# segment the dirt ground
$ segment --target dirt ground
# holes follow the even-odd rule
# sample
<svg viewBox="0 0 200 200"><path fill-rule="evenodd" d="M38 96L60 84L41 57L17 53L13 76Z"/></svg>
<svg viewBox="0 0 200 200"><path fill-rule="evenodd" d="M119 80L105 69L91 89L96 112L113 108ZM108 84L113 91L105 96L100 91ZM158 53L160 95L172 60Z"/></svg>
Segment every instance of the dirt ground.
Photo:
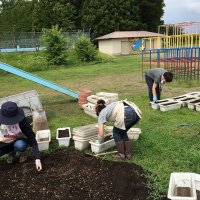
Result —
<svg viewBox="0 0 200 200"><path fill-rule="evenodd" d="M140 166L123 162L102 160L102 159L87 155L77 150L64 148L66 149L61 149L51 155L47 155L42 159L43 167L42 173L35 170L34 162L31 158L26 162L21 164L16 161L16 163L12 165L7 165L5 161L0 161L0 200L11 200L15 199L19 200L23 199L34 200L36 199L41 200L69 199L74 200L84 199L91 200L100 200L104 199L111 200L146 200L150 192L146 186L147 180L141 175L145 173Z"/></svg>

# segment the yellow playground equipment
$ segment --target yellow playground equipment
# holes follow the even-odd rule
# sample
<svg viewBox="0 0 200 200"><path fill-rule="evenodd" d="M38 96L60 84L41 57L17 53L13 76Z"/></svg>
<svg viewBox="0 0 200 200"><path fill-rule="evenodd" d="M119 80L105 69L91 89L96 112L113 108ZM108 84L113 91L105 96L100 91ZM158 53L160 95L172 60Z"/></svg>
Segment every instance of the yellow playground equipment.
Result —
<svg viewBox="0 0 200 200"><path fill-rule="evenodd" d="M200 22L184 22L182 23L162 25L158 26L158 31L159 37L143 38L142 43L146 50L158 49L165 48L177 48L186 47L190 48L195 47L200 47Z"/></svg>
<svg viewBox="0 0 200 200"><path fill-rule="evenodd" d="M168 70L173 72L175 80L185 80L191 84L193 80L200 81L200 22L185 22L181 23L175 24L162 25L158 27L158 31L159 37L143 38L142 43L144 49L142 52L142 75L144 72L144 68L162 67Z"/></svg>

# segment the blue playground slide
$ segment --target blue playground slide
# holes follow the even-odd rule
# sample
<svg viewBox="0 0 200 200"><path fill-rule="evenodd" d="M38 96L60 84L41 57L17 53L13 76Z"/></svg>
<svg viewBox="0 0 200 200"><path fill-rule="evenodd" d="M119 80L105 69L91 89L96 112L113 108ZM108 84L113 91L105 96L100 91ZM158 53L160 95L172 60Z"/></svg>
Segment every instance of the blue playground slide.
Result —
<svg viewBox="0 0 200 200"><path fill-rule="evenodd" d="M57 91L68 95L77 99L78 99L78 93L74 91L68 89L58 85L54 83L41 78L31 74L31 73L26 72L22 70L9 65L4 63L0 62L0 69L11 73L26 79L30 80L39 84L47 87Z"/></svg>

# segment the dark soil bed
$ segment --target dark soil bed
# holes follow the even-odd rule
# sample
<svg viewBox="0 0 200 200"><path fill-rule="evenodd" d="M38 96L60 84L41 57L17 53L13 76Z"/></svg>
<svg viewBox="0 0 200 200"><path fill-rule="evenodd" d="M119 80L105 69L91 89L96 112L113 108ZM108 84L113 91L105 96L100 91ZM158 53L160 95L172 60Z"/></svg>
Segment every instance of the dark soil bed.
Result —
<svg viewBox="0 0 200 200"><path fill-rule="evenodd" d="M81 153L81 152L71 149L61 149L54 153L43 158L43 168L42 172L36 172L34 162L32 159L22 164L16 162L14 165L9 165L4 161L0 161L0 199L3 200L15 199L19 200L21 199L36 200L63 199L67 200L70 199L77 200L81 199L94 200L92 199L99 200L105 199L114 200L144 200L148 198L149 191L146 186L147 182L145 178L141 175L144 173L141 167L123 162L116 162L108 161Z"/></svg>

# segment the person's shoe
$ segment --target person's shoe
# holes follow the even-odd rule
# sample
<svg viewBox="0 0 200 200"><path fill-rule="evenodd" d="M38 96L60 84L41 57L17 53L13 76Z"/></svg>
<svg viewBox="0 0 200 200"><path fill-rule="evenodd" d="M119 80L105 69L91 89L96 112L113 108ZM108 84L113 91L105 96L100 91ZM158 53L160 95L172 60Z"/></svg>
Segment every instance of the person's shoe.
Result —
<svg viewBox="0 0 200 200"><path fill-rule="evenodd" d="M26 161L27 159L27 157L26 152L20 152L19 155L20 155L19 159L19 163L22 163Z"/></svg>
<svg viewBox="0 0 200 200"><path fill-rule="evenodd" d="M7 163L8 164L13 164L15 160L15 157L16 153L15 152L11 152L8 154Z"/></svg>
<svg viewBox="0 0 200 200"><path fill-rule="evenodd" d="M111 156L115 159L125 159L125 155L118 153L114 154Z"/></svg>

